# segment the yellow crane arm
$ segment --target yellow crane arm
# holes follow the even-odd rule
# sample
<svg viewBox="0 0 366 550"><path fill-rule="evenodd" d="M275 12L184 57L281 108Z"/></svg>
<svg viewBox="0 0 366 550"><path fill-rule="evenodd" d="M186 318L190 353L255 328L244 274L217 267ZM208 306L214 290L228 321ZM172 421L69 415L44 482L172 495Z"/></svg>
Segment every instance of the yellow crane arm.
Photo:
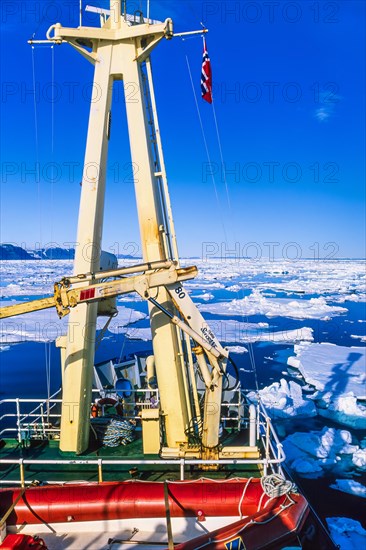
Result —
<svg viewBox="0 0 366 550"><path fill-rule="evenodd" d="M148 298L150 289L159 287L194 278L198 274L195 266L177 269L175 263L169 262L169 267L152 270L153 264L149 264L145 272L137 275L126 277L126 272L130 273L131 268L123 268L113 271L113 276L119 276L120 278L86 286L71 286L70 279L64 278L60 282L56 282L54 286L54 295L45 298L34 300L0 308L0 319L49 308L55 307L60 318L68 314L72 308L81 303L89 303L136 291L143 297ZM73 282L87 277L82 275L71 278ZM108 271L100 274L96 274L96 278L101 278L98 276L108 277ZM141 271L141 268L135 270Z"/></svg>
<svg viewBox="0 0 366 550"><path fill-rule="evenodd" d="M33 300L28 302L24 302L17 304L0 308L0 319L11 317L27 313L50 308L55 307L56 304L54 296L50 296L45 298Z"/></svg>

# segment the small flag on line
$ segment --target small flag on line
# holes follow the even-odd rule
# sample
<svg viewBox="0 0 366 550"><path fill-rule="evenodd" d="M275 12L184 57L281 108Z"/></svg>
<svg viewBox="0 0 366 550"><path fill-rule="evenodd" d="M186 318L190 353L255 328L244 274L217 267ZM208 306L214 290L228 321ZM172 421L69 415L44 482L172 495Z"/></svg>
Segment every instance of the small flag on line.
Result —
<svg viewBox="0 0 366 550"><path fill-rule="evenodd" d="M203 45L203 57L201 75L201 90L202 98L209 103L212 103L212 75L210 59L207 51L206 42L204 38Z"/></svg>

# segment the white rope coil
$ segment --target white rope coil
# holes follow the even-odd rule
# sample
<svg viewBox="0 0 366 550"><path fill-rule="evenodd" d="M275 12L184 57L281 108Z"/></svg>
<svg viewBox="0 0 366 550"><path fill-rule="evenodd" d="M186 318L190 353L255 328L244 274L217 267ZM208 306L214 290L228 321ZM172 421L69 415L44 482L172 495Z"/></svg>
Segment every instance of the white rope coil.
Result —
<svg viewBox="0 0 366 550"><path fill-rule="evenodd" d="M265 494L271 498L275 498L296 491L296 485L289 480L288 480L277 474L272 474L261 478L261 485L263 490Z"/></svg>

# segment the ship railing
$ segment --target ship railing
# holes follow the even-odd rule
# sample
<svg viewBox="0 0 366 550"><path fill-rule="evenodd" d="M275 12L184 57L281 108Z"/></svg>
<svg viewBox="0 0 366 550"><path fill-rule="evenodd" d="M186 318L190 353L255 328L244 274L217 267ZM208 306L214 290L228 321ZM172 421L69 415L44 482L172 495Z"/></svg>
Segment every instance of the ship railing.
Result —
<svg viewBox="0 0 366 550"><path fill-rule="evenodd" d="M35 399L6 399L0 401L0 406L11 403L15 406L15 413L7 412L0 417L0 423L9 418L16 418L16 426L5 427L0 432L0 437L4 437L11 433L15 433L19 443L25 444L31 439L58 439L60 432L59 424L61 416L59 411L62 401L59 397L60 389L47 399L42 401ZM262 464L265 476L269 469L274 473L281 473L281 464L285 457L282 445L273 427L272 422L263 404L259 401L256 406L256 441L262 445L264 458L258 462ZM247 428L249 415L247 409L250 404L243 404L239 395L237 404L233 398L231 403L223 403L222 408L228 411L232 408L235 412L223 414L221 418L224 428L235 427L238 422L238 429L242 423ZM145 408L150 408L158 406L159 400L158 390L146 389L132 390L141 397L142 392L150 398L135 402L136 407ZM116 394L114 389L104 391L106 396ZM140 416L137 414L123 417L140 420ZM32 409L25 413L21 406L27 406ZM101 395L97 389L94 393ZM28 406L37 404L32 408ZM249 463L254 463L250 458ZM153 402L150 397L154 397Z"/></svg>
<svg viewBox="0 0 366 550"><path fill-rule="evenodd" d="M67 465L71 468L75 466L85 466L96 465L99 481L103 481L103 469L110 465L117 466L124 466L129 469L141 465L172 465L179 466L181 480L185 480L185 470L195 465L216 465L220 466L229 465L257 465L263 469L263 474L274 473L283 474L281 464L286 460L282 445L274 429L270 418L263 404L259 402L256 406L256 434L257 444L262 446L262 454L261 458L235 459L219 459L215 460L189 459L184 458L174 459L112 459L99 458L95 459L78 459L64 460L54 459L44 460L36 459L12 458L0 459L0 465L19 465L19 480L0 480L0 484L20 484L24 486L33 483L25 479L25 468L29 465ZM17 430L19 441L23 442L22 426L20 421L26 417L20 415L20 407L22 400L26 403L33 403L37 400L26 399L0 400L0 405L11 402L16 404L17 413L10 416L16 416L18 421ZM46 424L41 429L42 434L59 433L59 428L48 428ZM38 407L48 404L44 401L34 408L32 414L39 416ZM59 406L61 399L53 398L54 404ZM52 481L48 480L48 483L60 483L60 481ZM10 415L5 413L0 420ZM0 431L0 437L7 430ZM227 416L228 420L233 420L232 416ZM54 417L60 417L56 413Z"/></svg>
<svg viewBox="0 0 366 550"><path fill-rule="evenodd" d="M58 438L60 430L59 425L61 417L60 411L62 400L60 396L62 390L58 390L46 400L42 400L30 398L23 398L5 399L0 401L0 407L7 405L13 406L13 412L5 412L0 417L0 426L5 423L6 424L8 419L14 420L11 425L7 425L0 430L0 437L15 435L20 443L28 439L43 439ZM159 406L159 393L157 389L139 389L130 391L139 395L139 400L135 399L134 406L138 414L125 414L123 418L140 421L139 411L144 408L153 408ZM239 429L244 417L244 410L239 400L238 402L224 403L222 405L223 414L221 416L223 427ZM113 389L108 389L103 392L104 397L116 396L116 391ZM100 396L99 390L93 390L93 396ZM146 395L145 399L141 400L141 393ZM238 395L240 399L240 393Z"/></svg>
<svg viewBox="0 0 366 550"><path fill-rule="evenodd" d="M59 411L62 401L60 397L60 390L58 390L48 398L43 400L30 398L26 398L4 399L0 401L0 407L5 408L10 405L14 412L4 412L0 417L0 425L6 424L0 431L0 438L15 433L19 443L23 441L32 433L36 439L46 439L50 437L50 434L59 432L59 428L54 427L54 423L59 421L60 415ZM8 426L8 419L17 420Z"/></svg>
<svg viewBox="0 0 366 550"><path fill-rule="evenodd" d="M0 437L12 436L16 436L19 443L25 442L30 439L58 439L60 434L61 406L62 402L61 395L61 388L47 399L19 398L0 400L0 408L10 405L13 411L5 412L0 416L0 426L7 424L0 431ZM131 394L138 394L140 398L142 393L150 398L142 400L136 400L135 405L137 409L159 407L159 399L158 390L152 389L139 389L137 390L131 390ZM103 396L106 397L116 395L116 389L103 390ZM133 415L125 415L124 418L131 419L140 420L138 413ZM93 390L93 395L100 397L100 390ZM8 420L13 421L9 426Z"/></svg>
<svg viewBox="0 0 366 550"><path fill-rule="evenodd" d="M284 452L283 447L273 426L272 421L265 407L261 401L258 401L257 406L257 440L261 441L264 451L265 462L263 466L264 470L264 475L268 475L268 468L271 463L269 459L272 455L276 460L275 465L276 467L274 471L271 467L272 473L275 473L283 475L281 464L283 463L286 457Z"/></svg>
<svg viewBox="0 0 366 550"><path fill-rule="evenodd" d="M228 465L257 465L263 468L264 476L269 470L279 473L280 464L286 459L282 450L277 456L265 457L256 459L252 458L246 459L190 459L183 458L173 459L112 459L99 458L97 459L50 459L46 460L38 459L13 458L7 459L0 459L0 464L5 465L19 465L19 480L13 479L11 480L1 479L0 484L6 484L10 485L19 484L23 487L27 485L34 484L35 481L25 480L25 468L30 465L54 465L67 466L70 474L70 468L74 466L96 466L98 474L98 482L103 482L103 466L124 466L129 470L136 466L172 465L179 466L180 478L182 482L185 478L185 472L190 470L191 467L197 465L209 467L215 465L221 466ZM80 480L73 481L69 479L64 481L56 480L48 480L46 484L65 484L80 483Z"/></svg>

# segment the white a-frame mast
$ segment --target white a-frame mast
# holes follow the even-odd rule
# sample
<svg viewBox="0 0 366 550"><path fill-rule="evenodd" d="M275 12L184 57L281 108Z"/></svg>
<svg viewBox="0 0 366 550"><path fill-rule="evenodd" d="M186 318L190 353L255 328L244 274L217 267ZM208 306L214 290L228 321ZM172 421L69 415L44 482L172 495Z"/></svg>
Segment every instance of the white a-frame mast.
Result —
<svg viewBox="0 0 366 550"><path fill-rule="evenodd" d="M155 167L152 159L144 96L145 85L142 80L141 65L148 57L153 48L164 38L172 38L172 22L169 18L163 23L148 24L138 19L135 24L121 15L121 0L111 0L109 17L101 28L88 27L64 28L58 23L48 31L48 39L68 42L95 65L94 88L100 95L97 101L91 103L84 169L78 225L76 255L74 267L75 273L94 273L100 270L100 260L106 173L113 82L119 79L135 87L134 101L126 101L126 106L132 161L139 168L135 180L135 188L144 262L151 262L168 259L166 233L172 232L172 227L167 229L162 207ZM97 304L79 304L70 314L64 359L63 382L63 398L60 449L64 451L82 452L88 447L90 406L97 310ZM168 423L169 447L176 447L186 441L185 431L189 421L183 376L182 359L176 328L165 314L152 305L150 315L157 377L161 364L170 364L169 376L161 377L160 384L169 384L169 391L162 392L167 397L162 405ZM172 302L163 286L159 291L158 301L168 310L173 311ZM174 410L182 411L180 415L172 414ZM124 207L121 202L121 213Z"/></svg>
<svg viewBox="0 0 366 550"><path fill-rule="evenodd" d="M141 14L131 17L121 13L121 0L111 0L108 19L102 9L102 28L89 27L65 28L58 23L49 28L46 39L55 43L67 42L95 65L94 88L99 94L98 100L91 102L79 214L73 285L76 291L69 301L64 291L55 294L57 308L65 306L70 313L67 336L60 338L58 344L62 349L63 395L60 446L61 451L81 453L87 449L89 441L90 408L95 344L96 323L98 312L97 302L88 298L100 269L102 233L108 145L110 130L113 83L119 79L134 87L134 101L125 100L132 162L139 169L133 174L144 263L145 276L136 278L135 291L149 301L149 307L155 367L160 397L159 417L163 420L165 431L163 456L172 457L189 456L215 459L228 453L223 449L219 451L219 430L223 380L228 352L224 350L179 282L194 272L194 268L185 273L180 268L157 117L149 54L163 38L173 38L172 22L169 18L163 23L144 20ZM196 364L205 386L205 400L201 411L196 387L191 344L191 338L195 343ZM173 270L172 278L166 271L155 285L151 295L149 277L157 265ZM195 438L197 428L200 434L200 443L192 446L192 432ZM82 289L79 282L88 280L91 288ZM238 448L235 456L243 456L243 449ZM111 291L106 282L103 292ZM33 309L40 309L39 305L34 304Z"/></svg>

